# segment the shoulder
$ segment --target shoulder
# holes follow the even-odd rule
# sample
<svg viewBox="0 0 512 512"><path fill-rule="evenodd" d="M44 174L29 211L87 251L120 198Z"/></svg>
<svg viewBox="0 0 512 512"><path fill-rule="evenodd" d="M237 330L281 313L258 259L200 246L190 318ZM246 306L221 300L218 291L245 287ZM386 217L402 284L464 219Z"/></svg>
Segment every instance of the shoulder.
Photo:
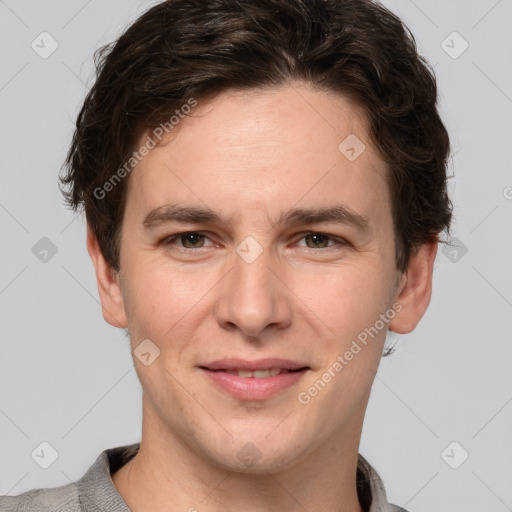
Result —
<svg viewBox="0 0 512 512"><path fill-rule="evenodd" d="M375 468L359 453L358 456L358 494L363 510L370 512L409 512L403 508L388 502L385 488L381 478Z"/></svg>
<svg viewBox="0 0 512 512"><path fill-rule="evenodd" d="M403 508L393 504L390 504L390 512L408 512L407 510Z"/></svg>
<svg viewBox="0 0 512 512"><path fill-rule="evenodd" d="M54 488L39 488L27 491L16 496L0 496L0 512L97 512L105 510L111 512L131 512L114 486L110 475L121 467L137 453L140 443L135 444L106 449L99 455L80 480Z"/></svg>
<svg viewBox="0 0 512 512"><path fill-rule="evenodd" d="M16 496L0 496L0 512L80 512L81 508L80 505L78 489L76 483L71 483L60 487L33 489L25 492Z"/></svg>

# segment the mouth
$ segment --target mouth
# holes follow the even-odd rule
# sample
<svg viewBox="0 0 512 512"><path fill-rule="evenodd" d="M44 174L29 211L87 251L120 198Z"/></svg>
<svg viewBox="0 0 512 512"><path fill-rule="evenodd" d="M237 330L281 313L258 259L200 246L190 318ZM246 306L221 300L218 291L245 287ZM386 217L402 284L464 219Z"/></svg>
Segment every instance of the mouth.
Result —
<svg viewBox="0 0 512 512"><path fill-rule="evenodd" d="M262 370L248 370L250 371L239 369L223 369L213 370L209 368L205 367L199 367L202 369L207 371L220 372L224 372L231 375L235 375L241 378L248 378L263 379L280 375L288 373L300 372L309 369L309 367L305 367L292 370L281 368L270 368Z"/></svg>
<svg viewBox="0 0 512 512"><path fill-rule="evenodd" d="M299 372L308 368L299 368L296 370L287 370L283 368L270 368L267 370L256 370L252 371L240 370L211 370L217 372L222 372L224 371L230 375L236 375L243 379L247 379L251 378L256 379L267 379L270 377L274 377L277 375L281 375L285 373Z"/></svg>
<svg viewBox="0 0 512 512"><path fill-rule="evenodd" d="M237 399L248 401L259 401L268 399L274 396L297 383L311 368L305 364L289 360L272 358L255 361L249 361L238 359L224 359L204 364L199 367L215 386L218 389Z"/></svg>

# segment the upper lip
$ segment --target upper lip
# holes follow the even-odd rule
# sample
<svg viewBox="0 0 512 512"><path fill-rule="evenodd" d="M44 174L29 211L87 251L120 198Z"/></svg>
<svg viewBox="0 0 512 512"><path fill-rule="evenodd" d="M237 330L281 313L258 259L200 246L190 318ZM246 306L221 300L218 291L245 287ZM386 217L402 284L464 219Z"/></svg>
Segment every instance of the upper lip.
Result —
<svg viewBox="0 0 512 512"><path fill-rule="evenodd" d="M296 370L302 368L310 368L305 364L292 360L277 358L266 358L252 361L236 358L225 358L200 365L200 367L209 369L210 370L238 370L253 371L264 370L272 368L276 368L292 370Z"/></svg>

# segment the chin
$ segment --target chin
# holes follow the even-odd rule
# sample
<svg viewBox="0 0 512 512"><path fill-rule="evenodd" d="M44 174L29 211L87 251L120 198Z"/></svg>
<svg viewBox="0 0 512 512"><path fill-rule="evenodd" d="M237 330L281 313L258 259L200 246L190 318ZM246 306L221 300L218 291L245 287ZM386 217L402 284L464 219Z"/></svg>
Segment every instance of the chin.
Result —
<svg viewBox="0 0 512 512"><path fill-rule="evenodd" d="M281 439L277 436L271 441L262 435L260 439L255 439L254 435L249 435L237 438L233 437L229 443L220 443L217 450L208 450L209 456L217 464L227 470L240 473L253 474L263 474L276 473L292 465L300 454L297 447L297 443L290 442L291 438ZM225 450L229 445L229 451Z"/></svg>
<svg viewBox="0 0 512 512"><path fill-rule="evenodd" d="M287 467L291 465L291 459L280 454L274 454L270 457L252 458L251 456L247 456L241 461L237 452L228 458L224 453L221 459L215 458L217 464L224 469L229 471L243 474L262 475L266 475L280 472Z"/></svg>

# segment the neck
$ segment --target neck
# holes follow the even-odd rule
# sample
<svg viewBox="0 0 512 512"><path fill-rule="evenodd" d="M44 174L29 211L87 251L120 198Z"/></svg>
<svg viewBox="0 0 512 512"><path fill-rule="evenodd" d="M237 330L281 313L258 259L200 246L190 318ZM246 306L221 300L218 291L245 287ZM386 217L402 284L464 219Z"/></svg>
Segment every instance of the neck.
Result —
<svg viewBox="0 0 512 512"><path fill-rule="evenodd" d="M151 422L151 435L149 429L148 414L143 414L143 432L139 450L136 456L113 475L112 480L119 493L133 512L147 512L157 510L179 510L191 512L216 512L239 509L249 512L281 510L292 512L362 512L357 493L356 476L358 449L363 418L358 421L358 425L347 425L347 435L340 433L335 442L327 442L279 469L278 465L273 471L249 472L232 471L221 466L205 454L196 452L186 441L166 432L155 430L155 421Z"/></svg>

